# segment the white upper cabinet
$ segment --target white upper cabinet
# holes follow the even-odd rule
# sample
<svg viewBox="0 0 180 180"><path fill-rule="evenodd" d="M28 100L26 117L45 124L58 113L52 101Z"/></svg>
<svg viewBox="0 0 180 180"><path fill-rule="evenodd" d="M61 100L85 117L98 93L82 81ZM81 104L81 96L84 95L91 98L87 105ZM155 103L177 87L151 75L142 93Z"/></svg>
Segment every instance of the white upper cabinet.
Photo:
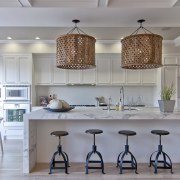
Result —
<svg viewBox="0 0 180 180"><path fill-rule="evenodd" d="M82 77L81 80L82 84L95 84L96 82L96 68L92 69L81 70Z"/></svg>
<svg viewBox="0 0 180 180"><path fill-rule="evenodd" d="M4 55L3 58L3 83L8 84L31 84L32 82L32 56L30 55Z"/></svg>
<svg viewBox="0 0 180 180"><path fill-rule="evenodd" d="M39 85L55 85L78 84L86 84L109 85L152 85L156 84L156 69L150 70L126 70L121 67L121 54L109 54L104 53L100 54L96 54L96 68L92 69L76 70L69 70L58 68L56 66L55 54L33 55L36 84Z"/></svg>
<svg viewBox="0 0 180 180"><path fill-rule="evenodd" d="M27 83L31 84L32 82L32 56L20 56L19 59L19 71L18 76L19 76L18 78L20 83L29 84Z"/></svg>
<svg viewBox="0 0 180 180"><path fill-rule="evenodd" d="M111 83L114 84L124 84L126 83L125 78L125 71L122 67L121 69L121 59L120 54L115 54L111 56L112 71L111 72Z"/></svg>
<svg viewBox="0 0 180 180"><path fill-rule="evenodd" d="M141 82L141 75L140 70L132 70L128 69L127 71L126 69L126 83L129 84L140 84Z"/></svg>
<svg viewBox="0 0 180 180"><path fill-rule="evenodd" d="M51 57L47 56L43 55L45 56L40 56L36 55L38 56L34 56L34 66L35 76L35 80L36 84L42 85L51 84L52 82L52 73L53 67L52 69L53 62L52 64L53 60Z"/></svg>
<svg viewBox="0 0 180 180"><path fill-rule="evenodd" d="M0 56L0 84L2 84L3 80L3 58L4 57Z"/></svg>
<svg viewBox="0 0 180 180"><path fill-rule="evenodd" d="M80 84L81 82L81 70L66 70L68 71L67 78L67 83L72 84L76 84L74 83Z"/></svg>
<svg viewBox="0 0 180 180"><path fill-rule="evenodd" d="M141 70L141 80L142 84L156 84L157 80L157 69L147 69L145 70Z"/></svg>
<svg viewBox="0 0 180 180"><path fill-rule="evenodd" d="M66 84L67 80L67 76L66 73L67 75L67 70L59 68L56 67L56 61L54 57L53 62L53 81L52 79L54 85L55 84Z"/></svg>
<svg viewBox="0 0 180 180"><path fill-rule="evenodd" d="M96 62L97 68L96 66L97 70L97 80L96 78L97 84L110 84L111 75L110 70L111 72L111 64L110 55L108 54L96 54Z"/></svg>

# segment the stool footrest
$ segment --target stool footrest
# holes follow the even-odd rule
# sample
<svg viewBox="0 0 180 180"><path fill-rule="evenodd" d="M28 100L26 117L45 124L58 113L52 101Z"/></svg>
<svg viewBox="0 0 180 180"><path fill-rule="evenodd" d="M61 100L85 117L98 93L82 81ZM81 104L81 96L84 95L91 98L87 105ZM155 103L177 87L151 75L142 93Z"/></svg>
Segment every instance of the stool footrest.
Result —
<svg viewBox="0 0 180 180"><path fill-rule="evenodd" d="M136 165L135 162L128 160L130 161L125 160L127 161L123 161L123 165L125 163L129 164L130 163L134 165ZM121 161L117 162L120 163L120 162Z"/></svg>
<svg viewBox="0 0 180 180"><path fill-rule="evenodd" d="M91 160L90 159L89 163L103 163L101 161Z"/></svg>
<svg viewBox="0 0 180 180"><path fill-rule="evenodd" d="M157 166L157 168L171 169L171 164L167 162L161 161L157 161L157 163L162 163L166 165L167 166ZM155 160L151 161L152 166L155 167L155 161L153 161Z"/></svg>
<svg viewBox="0 0 180 180"><path fill-rule="evenodd" d="M66 167L51 167L51 169L66 169Z"/></svg>
<svg viewBox="0 0 180 180"><path fill-rule="evenodd" d="M102 167L97 167L89 166L85 168L92 169L102 169Z"/></svg>
<svg viewBox="0 0 180 180"><path fill-rule="evenodd" d="M136 167L122 167L122 169L136 169Z"/></svg>
<svg viewBox="0 0 180 180"><path fill-rule="evenodd" d="M56 163L66 163L63 161L54 161L53 163L55 164Z"/></svg>

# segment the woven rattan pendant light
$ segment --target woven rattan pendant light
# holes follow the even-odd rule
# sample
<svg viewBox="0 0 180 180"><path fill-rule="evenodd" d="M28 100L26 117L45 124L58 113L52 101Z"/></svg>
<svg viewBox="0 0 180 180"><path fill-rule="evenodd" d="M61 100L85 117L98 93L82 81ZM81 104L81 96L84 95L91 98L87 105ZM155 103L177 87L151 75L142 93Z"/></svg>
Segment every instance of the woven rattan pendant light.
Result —
<svg viewBox="0 0 180 180"><path fill-rule="evenodd" d="M75 27L69 32L65 35L63 35L57 38L56 42L57 44L56 65L58 68L67 69L88 69L95 68L95 42L96 42L95 38L86 34L80 29L77 27L77 23L81 22L78 20L73 20L71 21L75 23ZM76 34L73 33L74 30L77 30L78 33Z"/></svg>
<svg viewBox="0 0 180 180"><path fill-rule="evenodd" d="M140 27L134 32L129 36L128 36L121 40L122 46L122 54L121 67L127 69L149 69L158 68L162 66L162 36L155 34L152 33L142 26L142 23L146 20L141 19L136 22L140 23ZM144 32L144 34L138 34L138 32L141 28Z"/></svg>

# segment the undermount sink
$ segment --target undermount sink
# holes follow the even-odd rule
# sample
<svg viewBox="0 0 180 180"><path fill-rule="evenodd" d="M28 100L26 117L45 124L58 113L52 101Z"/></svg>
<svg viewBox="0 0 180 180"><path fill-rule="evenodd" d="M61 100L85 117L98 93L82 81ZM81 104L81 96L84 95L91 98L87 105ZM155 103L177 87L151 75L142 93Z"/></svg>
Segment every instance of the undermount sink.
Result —
<svg viewBox="0 0 180 180"><path fill-rule="evenodd" d="M133 110L137 110L138 111L140 109L132 108L124 108L125 112L127 110L131 110L129 111ZM114 108L110 108L110 112L112 110L117 110ZM109 110L107 108L103 108L102 110Z"/></svg>

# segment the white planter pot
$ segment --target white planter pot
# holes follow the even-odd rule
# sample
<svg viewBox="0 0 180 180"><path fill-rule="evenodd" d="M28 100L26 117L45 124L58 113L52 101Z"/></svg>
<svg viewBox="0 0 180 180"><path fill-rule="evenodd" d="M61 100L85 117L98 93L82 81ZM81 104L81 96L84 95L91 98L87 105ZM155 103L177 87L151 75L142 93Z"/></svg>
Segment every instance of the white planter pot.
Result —
<svg viewBox="0 0 180 180"><path fill-rule="evenodd" d="M175 104L175 100L158 100L159 106L161 112L173 112Z"/></svg>

